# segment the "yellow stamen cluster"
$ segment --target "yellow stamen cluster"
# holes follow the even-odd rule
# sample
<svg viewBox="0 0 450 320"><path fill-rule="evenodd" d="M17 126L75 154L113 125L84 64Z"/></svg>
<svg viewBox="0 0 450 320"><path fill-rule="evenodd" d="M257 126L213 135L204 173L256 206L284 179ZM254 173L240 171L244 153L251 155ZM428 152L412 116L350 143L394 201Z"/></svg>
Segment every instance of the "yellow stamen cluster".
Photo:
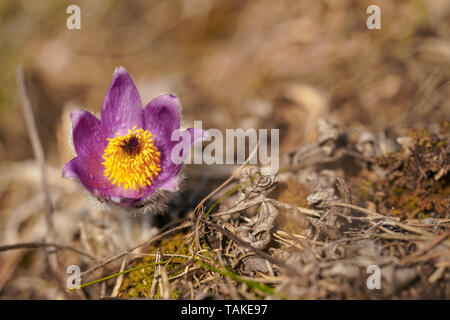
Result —
<svg viewBox="0 0 450 320"><path fill-rule="evenodd" d="M122 186L127 190L130 188L137 190L142 187L152 184L154 177L158 175L161 170L160 163L160 153L155 145L150 132L146 130L140 129L136 130L136 126L125 135L107 139L109 142L104 152L103 159L106 160L102 163L105 168L104 175L115 184Z"/></svg>

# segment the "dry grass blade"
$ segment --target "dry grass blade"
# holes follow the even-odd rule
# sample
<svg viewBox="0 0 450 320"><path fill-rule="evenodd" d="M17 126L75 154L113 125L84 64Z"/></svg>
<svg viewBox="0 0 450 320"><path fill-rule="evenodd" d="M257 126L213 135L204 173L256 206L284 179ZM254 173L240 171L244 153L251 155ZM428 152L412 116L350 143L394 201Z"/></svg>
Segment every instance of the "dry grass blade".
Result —
<svg viewBox="0 0 450 320"><path fill-rule="evenodd" d="M45 199L46 214L45 219L47 227L47 234L46 239L50 242L54 240L55 236L53 216L53 208L46 170L45 159L44 153L37 129L29 97L27 93L25 76L22 64L17 66L17 81L21 103L26 124L36 160L38 163L40 168L42 187L44 191ZM48 262L53 273L61 289L64 290L65 288L64 280L59 271L57 254L55 252L47 251Z"/></svg>
<svg viewBox="0 0 450 320"><path fill-rule="evenodd" d="M117 278L116 283L111 294L111 297L117 297L121 286L123 282L124 275L122 274ZM119 272L123 272L125 268L127 261L126 257L125 259L123 259Z"/></svg>
<svg viewBox="0 0 450 320"><path fill-rule="evenodd" d="M434 248L449 237L450 237L450 230L446 232L445 232L439 236L438 236L433 240L427 244L420 250L411 255L406 257L401 260L400 264L402 265L406 265L414 263L417 259L421 257L428 251Z"/></svg>
<svg viewBox="0 0 450 320"><path fill-rule="evenodd" d="M254 247L250 244L246 242L239 238L229 231L215 224L208 221L203 221L206 225L217 230L226 236L240 245L259 255L274 264L279 266L284 269L285 269L286 273L292 276L299 276L298 272L294 269L286 264L282 261L270 255L265 252Z"/></svg>
<svg viewBox="0 0 450 320"><path fill-rule="evenodd" d="M17 68L17 80L21 103L23 110L23 114L25 118L30 140L32 145L34 154L40 168L42 185L44 191L46 208L46 221L50 239L53 235L54 230L53 217L53 209L46 171L44 151L38 134L30 100L27 93L25 76L23 66L19 65Z"/></svg>
<svg viewBox="0 0 450 320"><path fill-rule="evenodd" d="M0 252L3 251L23 249L30 249L47 248L51 247L56 248L62 250L69 250L87 257L93 260L98 260L98 258L93 256L90 254L81 250L71 246L67 246L54 243L44 242L29 242L27 243L19 243L10 245L6 245L0 246Z"/></svg>
<svg viewBox="0 0 450 320"><path fill-rule="evenodd" d="M150 295L150 299L153 299L155 294L157 285L161 286L160 287L160 290L162 290L161 284L161 280L159 280L158 276L160 276L161 272L161 267L159 264L155 269L153 280L151 286ZM155 262L158 263L161 261L161 249L158 249Z"/></svg>

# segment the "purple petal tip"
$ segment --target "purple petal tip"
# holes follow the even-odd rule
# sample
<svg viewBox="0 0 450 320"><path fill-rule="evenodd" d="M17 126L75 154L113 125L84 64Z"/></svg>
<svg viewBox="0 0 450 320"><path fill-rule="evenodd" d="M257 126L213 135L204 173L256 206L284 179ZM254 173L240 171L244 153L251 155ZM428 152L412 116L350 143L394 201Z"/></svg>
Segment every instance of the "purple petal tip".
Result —
<svg viewBox="0 0 450 320"><path fill-rule="evenodd" d="M62 177L67 178L78 178L78 176L75 170L74 162L74 158L73 160L65 164L62 171Z"/></svg>

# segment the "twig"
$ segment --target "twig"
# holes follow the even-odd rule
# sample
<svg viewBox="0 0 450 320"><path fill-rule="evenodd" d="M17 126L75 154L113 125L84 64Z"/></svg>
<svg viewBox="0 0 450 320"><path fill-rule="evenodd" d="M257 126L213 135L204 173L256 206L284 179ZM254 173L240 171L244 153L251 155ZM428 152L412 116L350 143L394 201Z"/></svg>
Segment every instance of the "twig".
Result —
<svg viewBox="0 0 450 320"><path fill-rule="evenodd" d="M422 235L429 237L435 237L435 234L425 231L419 228L413 227L403 223L387 221L386 224L396 226L407 231Z"/></svg>
<svg viewBox="0 0 450 320"><path fill-rule="evenodd" d="M178 267L167 272L168 277L169 276L176 273L181 270L189 267L195 260L195 255L193 255L183 264ZM157 278L158 280L160 276L157 276Z"/></svg>
<svg viewBox="0 0 450 320"><path fill-rule="evenodd" d="M340 202L330 202L327 204L331 205L350 208L366 214L379 219L384 219L383 224L397 227L407 231L415 233L429 238L434 238L435 234L429 232L421 229L398 221L399 219L382 215L380 213L374 212L364 208L358 206ZM450 241L445 239L441 241L447 246L450 246Z"/></svg>
<svg viewBox="0 0 450 320"><path fill-rule="evenodd" d="M266 200L271 202L272 203L276 206L280 208L287 209L294 209L294 210L303 214L319 218L322 216L318 213L318 211L311 209L301 207L286 203L273 199L267 198Z"/></svg>
<svg viewBox="0 0 450 320"><path fill-rule="evenodd" d="M37 130L34 116L29 98L27 94L23 67L20 63L17 68L17 82L22 106L26 124L31 142L34 154L40 168L41 174L42 185L45 197L47 231L50 238L53 236L54 227L53 220L53 207L47 180L44 152L42 146Z"/></svg>
<svg viewBox="0 0 450 320"><path fill-rule="evenodd" d="M418 257L414 260L414 263L422 262L426 262L426 261L439 258L444 257L448 258L450 255L450 250L448 250L444 251L432 252L426 255Z"/></svg>
<svg viewBox="0 0 450 320"><path fill-rule="evenodd" d="M233 233L215 224L208 221L203 222L210 227L215 229L223 234L227 237L244 247L250 250L269 261L273 264L277 265L285 269L288 274L292 276L294 275L300 277L299 273L294 269L280 260L272 256L261 250L254 247L250 244L234 235Z"/></svg>
<svg viewBox="0 0 450 320"><path fill-rule="evenodd" d="M157 281L156 277L160 275L161 273L161 266L159 265L157 266L155 266L153 279L150 292L150 298L153 300L156 289L156 285L158 284L160 285L161 281ZM161 250L162 249L158 248L155 262L158 263L161 261ZM161 285L160 287L160 291L162 290Z"/></svg>
<svg viewBox="0 0 450 320"><path fill-rule="evenodd" d="M23 66L19 64L16 71L17 75L17 83L22 107L27 129L35 157L41 172L42 187L44 191L46 213L45 218L47 230L46 240L50 242L55 239L53 216L53 206L51 200L50 190L48 184L44 153L37 129L30 101L27 93ZM58 282L61 289L64 290L64 280L61 274L58 270L58 263L57 254L47 251L47 257L49 265Z"/></svg>
<svg viewBox="0 0 450 320"><path fill-rule="evenodd" d="M124 275L122 272L124 271L126 264L127 260L125 257L122 261L121 267L119 272L123 274L121 274L119 275L116 281L115 285L111 294L111 297L117 297L119 293L120 288L123 282Z"/></svg>
<svg viewBox="0 0 450 320"><path fill-rule="evenodd" d="M428 251L432 249L438 245L449 237L450 237L450 230L449 230L437 237L426 245L425 246L425 247L411 255L402 259L401 264L404 265L412 263L418 258L422 256Z"/></svg>
<svg viewBox="0 0 450 320"><path fill-rule="evenodd" d="M372 236L376 237L391 240L395 240L414 241L424 241L428 239L427 237L420 235L414 235L399 233L389 234L391 233L379 233L381 234L376 234Z"/></svg>
<svg viewBox="0 0 450 320"><path fill-rule="evenodd" d="M229 210L222 212L215 213L210 216L212 217L217 217L227 215L245 210L254 206L266 200L263 198L259 198L257 199L248 201L237 207L235 207Z"/></svg>
<svg viewBox="0 0 450 320"><path fill-rule="evenodd" d="M367 209L354 205L347 203L340 202L336 202L332 201L333 202L328 202L329 205L334 206L338 206L346 208L348 208L361 212L374 217L385 219L398 221L400 219L385 216L379 213L371 211Z"/></svg>
<svg viewBox="0 0 450 320"><path fill-rule="evenodd" d="M160 276L161 277L160 284L161 295L162 299L167 300L171 299L170 298L170 286L169 281L168 274L165 267L162 267L161 273Z"/></svg>
<svg viewBox="0 0 450 320"><path fill-rule="evenodd" d="M84 256L89 257L89 258L94 260L98 260L99 259L81 250L74 247L47 242L27 242L25 243L15 243L17 244L6 245L0 246L0 252L4 251L22 249L33 249L53 247L58 249L61 250L67 250L72 251Z"/></svg>

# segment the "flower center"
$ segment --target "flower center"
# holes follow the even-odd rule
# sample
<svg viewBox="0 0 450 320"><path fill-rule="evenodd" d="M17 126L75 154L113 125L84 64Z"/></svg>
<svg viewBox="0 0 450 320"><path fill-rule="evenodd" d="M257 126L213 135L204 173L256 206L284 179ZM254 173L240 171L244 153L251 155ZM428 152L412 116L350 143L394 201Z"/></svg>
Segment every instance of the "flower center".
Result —
<svg viewBox="0 0 450 320"><path fill-rule="evenodd" d="M124 185L124 189L132 188L136 190L140 188L152 184L154 177L158 175L161 170L160 163L160 153L155 145L150 132L146 130L140 129L136 130L136 126L125 135L106 139L109 141L103 155L105 171L104 175L108 177L115 184L120 186Z"/></svg>

